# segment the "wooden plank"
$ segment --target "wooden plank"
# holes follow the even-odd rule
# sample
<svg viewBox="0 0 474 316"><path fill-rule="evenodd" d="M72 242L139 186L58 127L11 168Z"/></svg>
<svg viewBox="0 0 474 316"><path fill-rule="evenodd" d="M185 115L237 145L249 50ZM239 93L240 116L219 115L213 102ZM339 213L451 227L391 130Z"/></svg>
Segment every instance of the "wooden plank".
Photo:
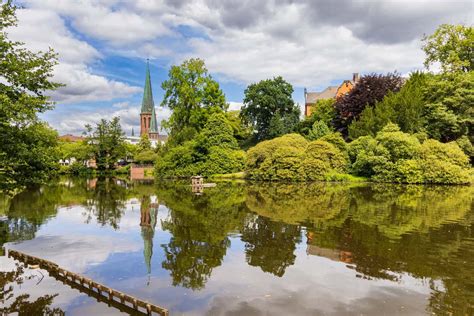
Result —
<svg viewBox="0 0 474 316"><path fill-rule="evenodd" d="M97 301L104 302L111 306L128 313L132 315L150 315L154 312L160 315L167 316L169 313L167 309L161 307L139 299L96 282L91 279L69 271L60 267L56 264L50 261L26 254L16 250L8 249L8 256L28 264L37 264L41 268L49 272L50 275L65 284L97 299ZM144 313L140 308L146 309ZM126 303L131 303L131 306Z"/></svg>

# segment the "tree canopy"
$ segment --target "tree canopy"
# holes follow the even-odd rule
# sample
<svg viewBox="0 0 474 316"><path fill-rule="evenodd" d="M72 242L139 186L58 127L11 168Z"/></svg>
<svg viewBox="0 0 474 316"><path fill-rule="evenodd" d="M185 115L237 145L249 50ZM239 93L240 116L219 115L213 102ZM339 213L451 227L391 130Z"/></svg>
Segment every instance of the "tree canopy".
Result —
<svg viewBox="0 0 474 316"><path fill-rule="evenodd" d="M119 117L115 117L109 121L103 119L97 124L94 130L91 125L86 125L87 135L86 141L91 147L93 155L96 161L97 167L99 171L103 171L113 169L115 164L119 159L124 157L126 153L126 150L124 138L124 134L121 127Z"/></svg>
<svg viewBox="0 0 474 316"><path fill-rule="evenodd" d="M293 87L280 76L272 79L263 80L257 83L254 83L248 86L245 91L244 104L240 114L241 118L252 127L258 140L263 140L282 135L293 131L299 120L300 111L298 106L294 102L292 98Z"/></svg>
<svg viewBox="0 0 474 316"><path fill-rule="evenodd" d="M58 156L56 149L56 141L57 135L44 123L39 120L37 114L52 108L53 103L47 95L47 91L54 90L62 85L51 80L53 68L57 63L57 57L52 48L45 52L33 52L26 49L23 43L12 41L8 38L7 29L17 25L17 20L15 14L16 7L9 1L1 5L0 18L0 75L1 79L0 84L0 134L2 138L0 145L0 190L8 190L45 181L57 167Z"/></svg>
<svg viewBox="0 0 474 316"><path fill-rule="evenodd" d="M366 107L373 107L377 102L382 100L390 91L394 92L398 92L402 85L402 78L398 73L378 74L373 73L362 77L351 91L346 95L342 96L336 100L335 106L336 112L336 116L333 122L336 130L347 136L348 131L348 127L355 118L356 120Z"/></svg>
<svg viewBox="0 0 474 316"><path fill-rule="evenodd" d="M441 24L433 34L423 37L423 49L427 56L424 64L428 68L435 63L439 63L443 72L458 72L456 71L468 72L474 70L474 28L471 26L459 25Z"/></svg>
<svg viewBox="0 0 474 316"><path fill-rule="evenodd" d="M172 66L169 72L169 78L161 84L165 92L161 106L169 107L172 111L170 118L163 126L169 129L170 143L181 144L185 141L192 139L205 125L209 116L213 113L221 112L227 109L228 105L226 102L225 97L217 82L211 76L206 68L203 60L199 59L191 59L184 61L180 66Z"/></svg>

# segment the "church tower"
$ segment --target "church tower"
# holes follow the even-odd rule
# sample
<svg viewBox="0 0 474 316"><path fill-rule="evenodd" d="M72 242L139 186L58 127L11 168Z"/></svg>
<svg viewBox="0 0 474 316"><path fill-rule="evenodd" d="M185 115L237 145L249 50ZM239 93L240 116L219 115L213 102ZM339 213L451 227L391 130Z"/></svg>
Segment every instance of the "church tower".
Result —
<svg viewBox="0 0 474 316"><path fill-rule="evenodd" d="M148 59L147 61L146 76L142 104L140 116L140 136L141 136L147 133L150 139L158 139L158 128L153 97L151 84L151 80Z"/></svg>

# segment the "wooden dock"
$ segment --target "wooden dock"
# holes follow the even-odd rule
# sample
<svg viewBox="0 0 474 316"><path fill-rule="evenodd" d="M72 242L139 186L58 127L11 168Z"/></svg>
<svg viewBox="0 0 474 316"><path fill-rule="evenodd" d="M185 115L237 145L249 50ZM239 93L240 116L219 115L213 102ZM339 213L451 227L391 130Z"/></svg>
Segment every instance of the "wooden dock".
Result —
<svg viewBox="0 0 474 316"><path fill-rule="evenodd" d="M7 249L8 256L29 265L36 265L40 268L46 270L53 277L73 288L95 298L99 301L106 303L111 306L131 315L153 315L154 312L159 315L168 316L169 314L168 310L164 308L136 298L96 282L90 279L64 269L60 267L56 264L50 261L26 254L16 250Z"/></svg>

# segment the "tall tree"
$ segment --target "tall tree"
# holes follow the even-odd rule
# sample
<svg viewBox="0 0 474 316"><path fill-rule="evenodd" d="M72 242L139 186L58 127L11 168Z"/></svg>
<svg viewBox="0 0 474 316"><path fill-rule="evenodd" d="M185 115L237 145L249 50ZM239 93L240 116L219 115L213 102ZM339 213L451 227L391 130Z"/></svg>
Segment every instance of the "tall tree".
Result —
<svg viewBox="0 0 474 316"><path fill-rule="evenodd" d="M243 120L253 127L258 140L268 139L282 132L289 132L293 130L298 121L294 119L299 117L300 111L298 107L292 99L293 87L280 76L272 79L263 80L257 83L252 84L247 87L245 91L244 105L240 114ZM281 122L274 120L272 123L272 118L277 115L280 117Z"/></svg>
<svg viewBox="0 0 474 316"><path fill-rule="evenodd" d="M120 158L124 158L126 153L126 148L124 138L124 133L122 130L119 117L115 117L110 121L103 119L97 124L94 130L91 125L86 125L86 133L87 137L86 139L87 143L91 145L94 157L96 160L98 170L103 171L113 169L116 163Z"/></svg>
<svg viewBox="0 0 474 316"><path fill-rule="evenodd" d="M376 103L374 107L366 107L357 120L353 121L349 127L349 135L351 139L355 139L359 137L368 135L374 136L385 126L390 122L397 124L403 132L414 133L424 131L426 123L426 121L423 115L426 102L424 97L425 91L430 91L428 83L431 75L417 72L412 74L398 93L389 92L381 101Z"/></svg>
<svg viewBox="0 0 474 316"><path fill-rule="evenodd" d="M474 70L474 28L471 26L458 25L442 24L438 28L434 33L428 36L424 36L423 41L424 42L423 49L427 56L425 61L425 65L427 68L436 62L440 63L441 67L444 72L454 72L459 71L468 72Z"/></svg>
<svg viewBox="0 0 474 316"><path fill-rule="evenodd" d="M336 116L333 122L336 130L347 136L348 131L348 127L355 118L356 120L366 107L373 107L375 103L382 100L390 91L395 92L399 91L403 83L402 79L398 73L378 74L373 74L365 75L360 80L348 94L341 97L335 102Z"/></svg>
<svg viewBox="0 0 474 316"><path fill-rule="evenodd" d="M53 104L46 94L47 91L57 89L61 85L51 81L53 67L57 64L57 57L52 48L45 52L32 52L24 48L24 43L8 40L7 29L18 25L15 13L16 8L10 0L0 6L0 78L0 134L2 138L0 145L0 190L9 190L14 188L43 182L51 175L57 166L58 157L56 147L56 133L38 119L37 114L52 108Z"/></svg>
<svg viewBox="0 0 474 316"><path fill-rule="evenodd" d="M181 144L185 141L192 139L205 125L210 114L217 112L221 112L227 109L228 105L225 100L225 97L217 82L211 76L206 68L203 60L199 59L190 59L185 61L179 66L174 66L170 68L168 80L162 82L162 87L165 91L165 95L161 105L169 107L172 111L170 119L162 125L170 130L170 143Z"/></svg>

